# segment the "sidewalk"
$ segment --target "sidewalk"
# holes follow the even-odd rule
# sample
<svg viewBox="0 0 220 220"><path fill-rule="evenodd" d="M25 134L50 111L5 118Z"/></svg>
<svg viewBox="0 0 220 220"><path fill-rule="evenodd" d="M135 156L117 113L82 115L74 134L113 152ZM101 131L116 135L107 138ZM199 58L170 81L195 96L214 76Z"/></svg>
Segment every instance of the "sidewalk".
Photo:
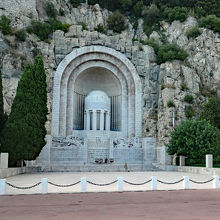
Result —
<svg viewBox="0 0 220 220"><path fill-rule="evenodd" d="M99 172L79 173L81 172L73 173L70 172L66 173L48 173L26 174L19 175L7 178L7 182L16 186L21 187L31 186L41 181L42 178L47 178L51 182L55 184L66 185L74 183L80 181L82 177L86 177L88 181L99 184L103 184L108 183L115 181L119 177L123 177L123 179L127 181L135 184L139 184L147 181L151 179L151 177L156 176L158 180L169 183L174 182L181 180L185 176L189 176L190 179L199 182L207 181L213 178L213 176L209 175L194 174L181 172ZM48 193L77 193L81 192L81 183L70 187L59 187L48 184ZM6 194L10 195L15 194L41 194L41 184L31 189L15 189L10 186L6 185ZM113 192L117 191L117 182L113 184L106 186L97 186L87 183L87 192ZM124 191L146 191L151 190L151 182L147 183L147 184L135 186L124 182L123 187ZM175 184L165 184L158 182L157 187L158 190L176 190L183 189L183 182ZM190 182L189 189L213 189L213 181L203 184L197 184Z"/></svg>

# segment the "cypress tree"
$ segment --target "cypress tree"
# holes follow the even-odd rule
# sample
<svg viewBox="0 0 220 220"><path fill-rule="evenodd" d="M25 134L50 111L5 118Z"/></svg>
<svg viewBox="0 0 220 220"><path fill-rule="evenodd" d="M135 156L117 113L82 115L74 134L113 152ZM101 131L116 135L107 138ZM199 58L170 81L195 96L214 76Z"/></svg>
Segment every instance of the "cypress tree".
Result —
<svg viewBox="0 0 220 220"><path fill-rule="evenodd" d="M5 124L6 118L7 120L7 116L8 115L4 114L4 110L3 95L2 81L1 70L0 72L0 135L1 133L1 132Z"/></svg>
<svg viewBox="0 0 220 220"><path fill-rule="evenodd" d="M9 153L9 158L10 162L14 162L20 160L32 160L36 158L39 154L42 148L45 144L44 138L46 134L45 123L46 123L47 107L46 77L42 58L38 56L35 59L34 66L28 65L25 67L24 72L19 82L17 90L16 96L13 103L11 113L3 131L1 140L2 146L2 150Z"/></svg>

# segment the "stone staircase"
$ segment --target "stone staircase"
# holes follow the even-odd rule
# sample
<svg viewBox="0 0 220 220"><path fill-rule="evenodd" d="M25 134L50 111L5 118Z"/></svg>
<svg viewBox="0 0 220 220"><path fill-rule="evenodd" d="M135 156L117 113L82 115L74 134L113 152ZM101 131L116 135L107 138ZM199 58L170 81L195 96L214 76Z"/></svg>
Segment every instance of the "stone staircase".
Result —
<svg viewBox="0 0 220 220"><path fill-rule="evenodd" d="M53 164L42 166L44 165L38 166L42 168L40 169L38 169L38 171L45 172L125 172L124 164L91 164L79 165L68 163L56 163L58 164ZM151 165L135 164L128 164L128 170L129 172L148 171L158 171L155 167Z"/></svg>
<svg viewBox="0 0 220 220"><path fill-rule="evenodd" d="M102 158L103 160L103 161L107 158L109 158L109 150L104 148L103 149L101 148L102 149L89 148L88 151L88 162L91 163L95 163L95 159L98 158Z"/></svg>

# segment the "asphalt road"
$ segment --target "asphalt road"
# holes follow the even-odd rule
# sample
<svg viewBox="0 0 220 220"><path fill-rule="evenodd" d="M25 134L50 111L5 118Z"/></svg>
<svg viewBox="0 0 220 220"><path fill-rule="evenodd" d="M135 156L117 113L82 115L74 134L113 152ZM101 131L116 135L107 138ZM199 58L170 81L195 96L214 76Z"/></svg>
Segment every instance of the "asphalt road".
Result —
<svg viewBox="0 0 220 220"><path fill-rule="evenodd" d="M135 219L142 220L150 219L155 220L214 220L220 220L220 190L181 190L177 191L159 191L137 192L127 192L119 193L115 192L103 193L85 193L63 194L29 195L0 196L0 219L18 220L47 219L59 219L66 220L70 219L79 220L83 219L90 220L131 220Z"/></svg>

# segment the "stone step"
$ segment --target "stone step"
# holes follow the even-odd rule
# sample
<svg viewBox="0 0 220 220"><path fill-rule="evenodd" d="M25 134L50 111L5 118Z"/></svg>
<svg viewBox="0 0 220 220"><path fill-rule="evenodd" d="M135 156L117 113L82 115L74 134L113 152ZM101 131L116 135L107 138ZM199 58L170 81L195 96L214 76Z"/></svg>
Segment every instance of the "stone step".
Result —
<svg viewBox="0 0 220 220"><path fill-rule="evenodd" d="M125 172L124 164L95 164L79 165L68 163L63 164L59 163L57 164L52 164L49 166L42 167L42 171L62 172ZM139 171L157 171L152 165L148 165L148 166L140 164L128 164L128 169L130 172Z"/></svg>
<svg viewBox="0 0 220 220"><path fill-rule="evenodd" d="M92 148L88 149L88 160L90 163L95 162L95 159L98 158L103 158L101 159L105 160L105 158L109 158L109 150L107 149L90 149Z"/></svg>

